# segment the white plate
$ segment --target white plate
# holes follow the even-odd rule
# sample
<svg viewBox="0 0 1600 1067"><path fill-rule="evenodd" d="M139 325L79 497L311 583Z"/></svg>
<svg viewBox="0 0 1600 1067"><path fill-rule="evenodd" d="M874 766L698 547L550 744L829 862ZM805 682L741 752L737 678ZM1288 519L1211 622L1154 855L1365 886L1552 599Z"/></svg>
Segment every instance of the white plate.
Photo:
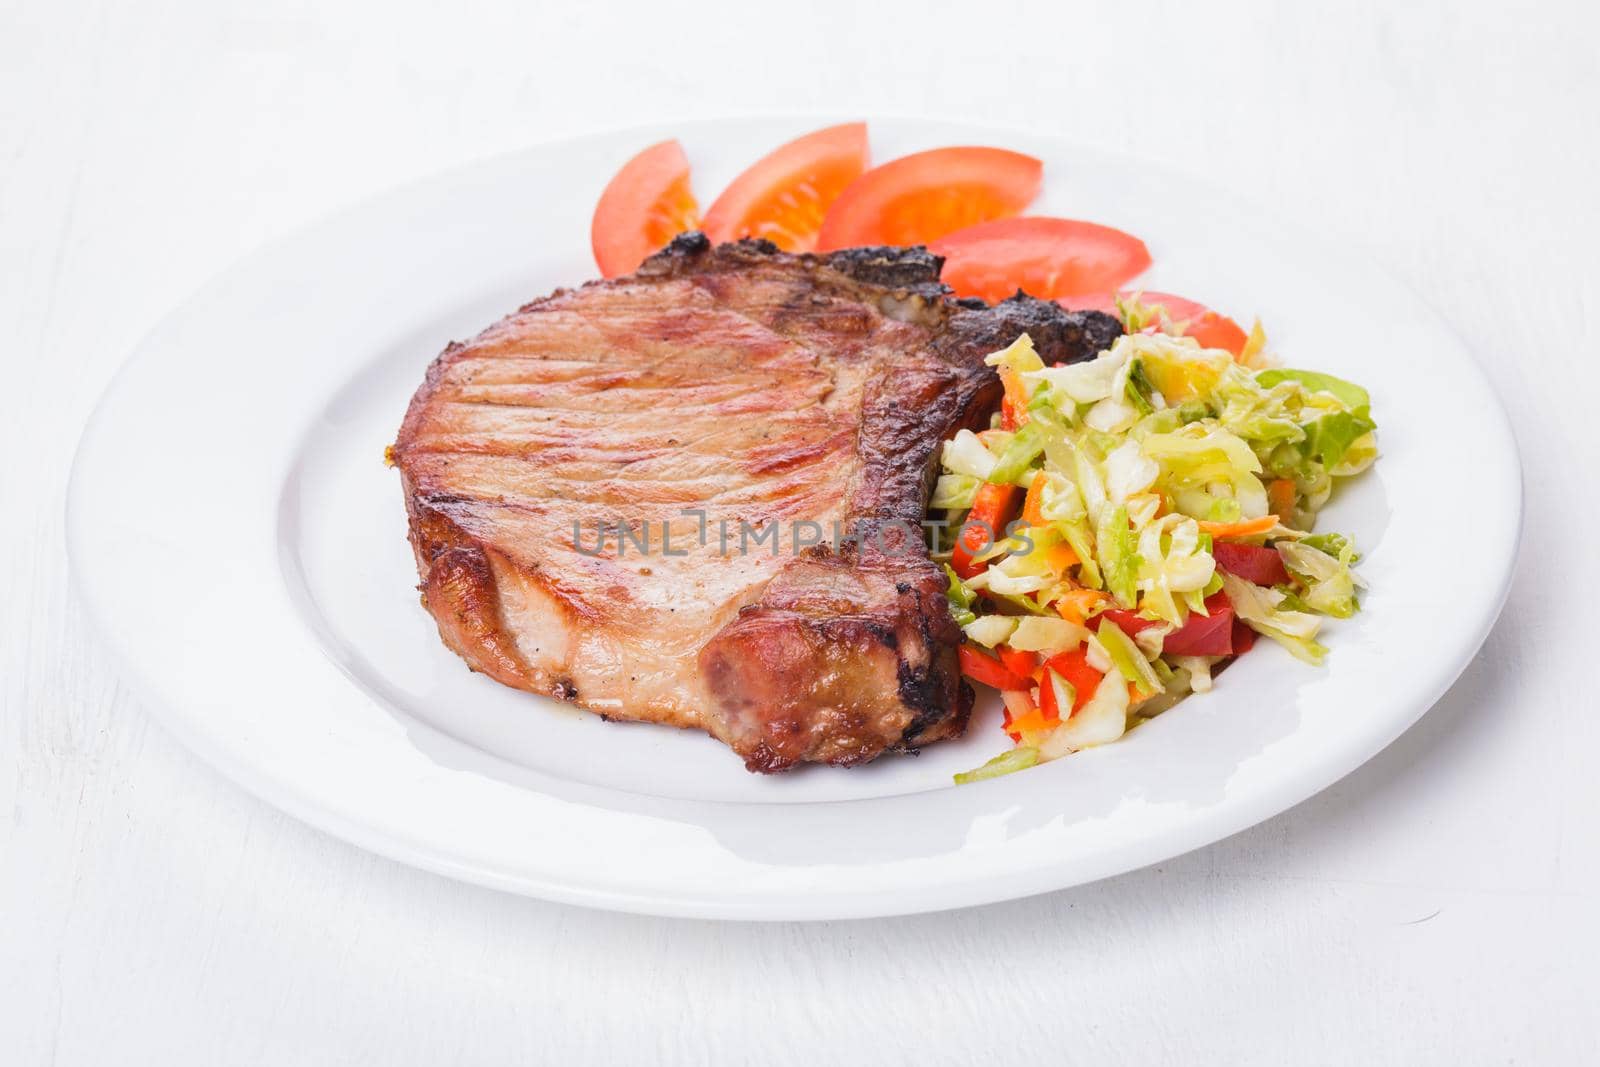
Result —
<svg viewBox="0 0 1600 1067"><path fill-rule="evenodd" d="M85 433L69 493L69 542L75 576L92 612L157 714L194 749L262 798L362 847L458 878L550 899L639 912L745 918L851 917L927 911L1022 896L1122 872L1203 845L1280 812L1353 770L1410 725L1450 684L1484 639L1505 593L1520 526L1520 467L1503 411L1460 342L1403 289L1365 265L1252 217L1225 197L1147 165L1028 135L898 119L870 124L876 158L948 143L993 143L1032 152L1047 161L1047 189L1036 210L1119 225L1145 237L1157 262L1143 283L1200 298L1245 320L1259 312L1287 362L1340 374L1371 388L1384 457L1327 509L1322 526L1355 531L1372 589L1358 618L1328 627L1329 667L1309 669L1264 640L1217 687L1115 744L1000 780L956 789L950 776L1006 748L993 708L977 717L967 739L852 770L810 768L778 778L749 775L727 749L696 733L610 723L468 674L418 605L398 482L381 457L427 364L440 349L549 289L592 276L586 225L598 190L623 159L655 139L682 137L706 201L745 161L821 120L732 120L589 137L475 165L375 199L256 253L218 278L159 326L113 383Z"/></svg>

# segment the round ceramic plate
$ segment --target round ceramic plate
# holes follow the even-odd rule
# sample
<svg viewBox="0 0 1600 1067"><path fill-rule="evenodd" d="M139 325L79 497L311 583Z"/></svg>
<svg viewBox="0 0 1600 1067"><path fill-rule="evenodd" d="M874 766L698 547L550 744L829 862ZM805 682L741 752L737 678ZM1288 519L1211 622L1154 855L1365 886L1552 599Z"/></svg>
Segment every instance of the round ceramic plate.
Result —
<svg viewBox="0 0 1600 1067"><path fill-rule="evenodd" d="M1474 655L1502 604L1519 533L1521 498L1516 448L1501 407L1462 344L1413 297L1367 265L1254 217L1224 196L1149 165L1019 133L894 119L869 124L876 159L943 144L992 143L1045 159L1046 188L1034 211L1096 220L1142 235L1156 260L1141 284L1194 297L1246 321L1259 314L1285 362L1338 374L1370 387L1384 455L1374 469L1340 491L1319 525L1356 533L1371 590L1358 617L1327 626L1328 666L1310 669L1268 641L1222 676L1217 688L1107 746L997 780L956 788L951 778L1007 748L995 707L981 707L966 739L850 770L814 767L775 777L748 774L734 755L704 735L610 722L469 674L418 605L399 482L382 457L432 356L535 296L592 277L587 224L597 194L620 163L649 142L681 137L706 200L751 159L824 121L785 119L690 124L589 137L482 163L382 196L259 251L218 278L160 325L116 378L85 432L69 493L69 548L79 590L152 708L190 746L263 799L361 847L461 879L549 899L648 913L766 919L890 915L1015 898L1123 872L1203 845L1285 810L1363 763L1426 711ZM1439 518L1471 505L1473 536L1440 536Z"/></svg>

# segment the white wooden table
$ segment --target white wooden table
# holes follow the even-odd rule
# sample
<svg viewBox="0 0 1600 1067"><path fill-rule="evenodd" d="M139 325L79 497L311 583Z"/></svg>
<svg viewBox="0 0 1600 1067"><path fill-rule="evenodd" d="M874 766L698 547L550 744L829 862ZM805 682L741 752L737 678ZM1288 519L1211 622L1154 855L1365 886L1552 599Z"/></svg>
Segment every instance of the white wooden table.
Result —
<svg viewBox="0 0 1600 1067"><path fill-rule="evenodd" d="M1600 9L1576 2L1515 9L1462 4L1281 5L1222 11L1187 3L1036 5L918 3L895 14L861 5L658 4L625 13L597 3L429 6L407 3L0 0L0 619L0 1064L681 1062L1590 1063L1600 1060L1600 700L1595 699L1600 361ZM469 888L355 851L259 804L180 749L139 705L89 635L65 581L61 510L70 452L93 399L132 345L170 306L243 251L323 212L447 165L602 126L778 109L933 114L1047 129L1201 173L1362 249L1406 278L1468 338L1501 390L1521 437L1527 480L1528 530L1511 602L1479 659L1420 725L1340 785L1250 832L1158 868L1020 903L896 921L766 926L654 920L581 911ZM1440 515L1440 537L1471 537L1470 521Z"/></svg>

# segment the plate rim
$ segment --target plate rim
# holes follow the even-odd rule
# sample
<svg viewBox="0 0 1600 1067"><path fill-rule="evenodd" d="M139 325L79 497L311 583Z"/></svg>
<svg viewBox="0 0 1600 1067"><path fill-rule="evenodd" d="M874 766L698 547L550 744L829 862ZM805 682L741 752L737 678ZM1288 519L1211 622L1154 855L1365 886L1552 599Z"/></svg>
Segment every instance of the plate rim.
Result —
<svg viewBox="0 0 1600 1067"><path fill-rule="evenodd" d="M602 909L675 916L781 920L873 917L930 912L1024 897L1135 870L1222 839L1301 804L1366 763L1417 722L1455 682L1480 649L1499 618L1513 582L1526 518L1525 481L1514 426L1471 346L1405 283L1359 253L1305 233L1305 228L1243 205L1239 198L1211 182L1164 164L1031 132L1026 137L1152 169L1247 211L1249 217L1310 239L1317 248L1337 252L1342 263L1358 264L1409 296L1430 327L1448 334L1465 358L1497 418L1495 428L1509 445L1507 477L1515 508L1490 604L1457 656L1431 679L1426 700L1418 700L1403 714L1381 720L1384 728L1362 732L1350 755L1320 763L1293 796L1264 792L1186 825L1188 832L1153 835L1135 843L1145 847L1103 851L1098 864L1080 858L1032 866L1028 879L997 886L980 878L932 886L917 900L884 900L881 891L779 904L785 894L671 895L659 891L633 892L510 874L420 848L401 835L354 820L310 801L261 768L242 760L162 700L162 680L149 676L116 631L114 619L84 580L87 532L83 528L86 459L105 408L134 368L155 349L164 329L247 264L307 238L345 214L379 205L418 189L532 153L552 151L564 145L662 131L717 127L741 120L829 121L828 117L794 113L649 123L531 144L519 150L467 162L333 208L234 259L161 317L117 368L97 400L74 449L65 502L68 572L93 628L157 720L193 752L253 795L330 835L408 865L491 888ZM1003 126L880 114L867 121L965 128L988 136L1025 135ZM1058 869L1071 864L1077 873L1063 876ZM439 734L445 745L465 744Z"/></svg>

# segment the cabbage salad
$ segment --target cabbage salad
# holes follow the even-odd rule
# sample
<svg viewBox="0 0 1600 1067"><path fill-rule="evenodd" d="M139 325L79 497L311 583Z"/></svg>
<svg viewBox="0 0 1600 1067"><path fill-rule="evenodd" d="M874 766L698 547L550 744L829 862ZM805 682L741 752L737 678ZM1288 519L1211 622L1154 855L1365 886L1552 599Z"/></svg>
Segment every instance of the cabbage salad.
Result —
<svg viewBox="0 0 1600 1067"><path fill-rule="evenodd" d="M1318 632L1324 617L1346 618L1359 608L1358 554L1349 536L1310 532L1337 479L1363 472L1378 455L1369 396L1361 387L1320 372L1261 367L1265 338L1258 323L1239 355L1203 347L1138 298L1118 302L1128 332L1089 363L1045 367L1027 334L987 358L1005 384L1002 409L982 434L964 430L946 443L930 508L943 511L956 534L945 555L950 606L966 637L959 655L964 676L1002 691L1012 750L956 781L989 778L1117 739L1131 726L1211 687L1216 670L1265 635L1311 665L1323 661Z"/></svg>

